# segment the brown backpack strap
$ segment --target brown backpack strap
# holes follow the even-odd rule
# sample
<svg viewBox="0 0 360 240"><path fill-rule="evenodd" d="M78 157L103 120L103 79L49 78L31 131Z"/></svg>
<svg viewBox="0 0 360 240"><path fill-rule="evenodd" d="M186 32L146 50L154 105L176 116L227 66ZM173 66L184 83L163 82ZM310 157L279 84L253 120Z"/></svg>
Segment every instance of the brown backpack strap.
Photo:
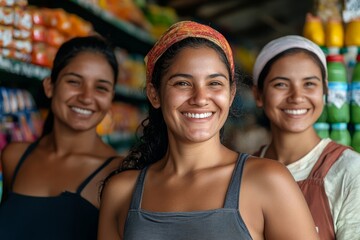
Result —
<svg viewBox="0 0 360 240"><path fill-rule="evenodd" d="M334 226L333 220L328 199L325 191L324 184L324 178L332 166L346 149L349 149L350 147L339 144L333 141L331 141L324 149L312 170L308 178L304 180L298 182L298 184L303 193L308 205L316 225L318 227L320 239L323 240L332 240L336 239L335 235Z"/></svg>
<svg viewBox="0 0 360 240"><path fill-rule="evenodd" d="M309 173L309 178L312 178L323 179L326 175L332 166L341 155L346 149L351 149L351 147L342 145L337 143L333 141L331 141L325 148L320 156L318 161L317 161L310 174Z"/></svg>

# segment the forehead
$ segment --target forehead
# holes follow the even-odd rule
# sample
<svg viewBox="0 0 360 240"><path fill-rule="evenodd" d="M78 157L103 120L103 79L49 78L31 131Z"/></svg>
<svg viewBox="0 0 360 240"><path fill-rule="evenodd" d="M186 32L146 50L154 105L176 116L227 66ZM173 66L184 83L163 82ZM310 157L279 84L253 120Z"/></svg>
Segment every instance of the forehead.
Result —
<svg viewBox="0 0 360 240"><path fill-rule="evenodd" d="M295 52L287 53L278 58L273 62L272 63L270 67L270 71L275 68L278 67L283 67L282 71L283 70L287 70L286 67L297 67L295 66L301 67L304 65L306 65L312 69L312 70L316 68L320 71L322 70L321 68L321 64L314 56L307 52L299 51L300 52Z"/></svg>
<svg viewBox="0 0 360 240"><path fill-rule="evenodd" d="M98 78L102 76L105 78L114 78L114 71L111 66L106 57L101 53L88 51L79 53L67 62L60 72L60 75L67 72L71 72L78 73L85 76L92 76Z"/></svg>
<svg viewBox="0 0 360 240"><path fill-rule="evenodd" d="M226 67L225 63L223 62L219 53L214 49L210 47L205 46L195 47L187 46L179 51L174 57L171 63L170 67L177 64L189 65L193 65L193 67L202 66L200 65L205 65L205 62L215 64Z"/></svg>
<svg viewBox="0 0 360 240"><path fill-rule="evenodd" d="M87 58L89 58L89 60L94 60L94 58L99 58L99 61L106 59L104 54L101 53L97 51L87 50L83 50L74 55L70 60L69 58L68 64L69 64L75 61L78 61L78 59L82 59L86 61ZM78 63L80 63L79 61Z"/></svg>

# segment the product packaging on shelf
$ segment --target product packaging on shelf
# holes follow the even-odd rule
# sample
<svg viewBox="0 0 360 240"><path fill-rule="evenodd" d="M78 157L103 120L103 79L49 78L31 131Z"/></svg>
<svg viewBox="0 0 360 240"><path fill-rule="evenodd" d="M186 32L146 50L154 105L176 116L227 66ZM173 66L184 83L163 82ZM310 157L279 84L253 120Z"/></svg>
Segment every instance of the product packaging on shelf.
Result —
<svg viewBox="0 0 360 240"><path fill-rule="evenodd" d="M47 67L52 67L52 62L58 49L62 43L73 37L90 35L93 31L92 25L88 22L73 14L67 12L62 9L55 9L31 7L32 19L34 24L32 30L33 51L32 52L32 62L35 64Z"/></svg>
<svg viewBox="0 0 360 240"><path fill-rule="evenodd" d="M345 145L350 146L351 144L351 136L349 132L347 127L347 123L332 123L331 126L330 138L336 142Z"/></svg>
<svg viewBox="0 0 360 240"><path fill-rule="evenodd" d="M326 97L326 106L323 113L314 125L314 129L322 135L326 135L326 125L330 125L330 138L347 145L353 144L354 138L358 141L359 135L357 128L360 121L360 84L360 67L357 57L360 52L360 14L358 0L349 0L345 1L333 0L321 0L316 2L315 11L313 15L309 13L306 17L303 32L303 36L313 41L321 47L327 57L328 71L328 93ZM353 138L349 141L349 134ZM324 37L324 42L321 41L323 35ZM360 151L359 147L354 150Z"/></svg>
<svg viewBox="0 0 360 240"><path fill-rule="evenodd" d="M355 66L353 73L352 71L351 91L351 122L355 124L360 124L360 53L357 57L357 62Z"/></svg>
<svg viewBox="0 0 360 240"><path fill-rule="evenodd" d="M343 55L327 55L328 80L328 85L327 108L327 120L331 123L337 123L341 122L348 123L350 119L350 112L348 94L348 86L346 69L344 64Z"/></svg>
<svg viewBox="0 0 360 240"><path fill-rule="evenodd" d="M40 136L43 122L43 120L40 115L30 94L26 90L10 88L0 88L1 97L0 98L1 133L0 142L1 149L8 143L12 141L26 141L31 142L35 140Z"/></svg>
<svg viewBox="0 0 360 240"><path fill-rule="evenodd" d="M31 31L32 27L31 14L26 6L26 2L16 1L2 1L0 4L0 54L8 58L11 58L27 62L31 61L32 42L31 41Z"/></svg>

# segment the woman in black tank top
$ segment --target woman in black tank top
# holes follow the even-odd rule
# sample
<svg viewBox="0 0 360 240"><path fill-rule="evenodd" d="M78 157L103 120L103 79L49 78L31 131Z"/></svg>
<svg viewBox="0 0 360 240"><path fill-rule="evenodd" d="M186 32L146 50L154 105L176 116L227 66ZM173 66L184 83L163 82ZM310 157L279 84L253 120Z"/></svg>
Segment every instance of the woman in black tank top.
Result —
<svg viewBox="0 0 360 240"><path fill-rule="evenodd" d="M298 187L285 167L275 161L251 157L245 154L240 154L226 147L222 142L223 127L236 93L236 76L231 48L225 38L213 28L191 21L183 21L175 24L161 37L145 58L147 83L146 88L149 105L149 114L147 119L143 121L143 135L124 160L120 172L106 181L101 201L98 240L116 239L137 240L143 239L152 240L188 240L277 239L290 239L294 240L318 239L314 224L309 211Z"/></svg>
<svg viewBox="0 0 360 240"><path fill-rule="evenodd" d="M2 153L1 158L4 180L4 193L0 208L0 239L7 240L34 239L39 240L58 239L95 240L97 235L98 211L99 205L98 198L99 186L105 176L117 167L121 158L115 157L116 151L102 141L95 129L110 109L114 92L114 88L118 73L118 66L113 50L104 39L94 36L74 38L64 43L59 49L54 60L51 75L43 81L44 91L47 97L51 99L49 113L46 120L42 136L34 143L10 143Z"/></svg>

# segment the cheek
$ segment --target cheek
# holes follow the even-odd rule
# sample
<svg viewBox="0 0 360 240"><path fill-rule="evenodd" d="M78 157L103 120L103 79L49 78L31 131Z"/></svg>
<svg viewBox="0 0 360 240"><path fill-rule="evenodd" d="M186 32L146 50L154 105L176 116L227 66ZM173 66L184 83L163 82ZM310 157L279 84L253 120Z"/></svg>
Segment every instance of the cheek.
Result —
<svg viewBox="0 0 360 240"><path fill-rule="evenodd" d="M276 92L277 93L269 91L264 95L263 96L262 100L263 102L263 107L270 106L274 106L278 104L282 101L286 99L285 97L280 94L282 93Z"/></svg>
<svg viewBox="0 0 360 240"><path fill-rule="evenodd" d="M218 104L219 102L219 105L229 106L230 107L232 103L232 96L229 94L222 94L218 93L220 94L215 94L214 99Z"/></svg>
<svg viewBox="0 0 360 240"><path fill-rule="evenodd" d="M101 106L104 110L109 110L111 108L112 104L112 96L108 96L106 97L102 97L98 98L98 101Z"/></svg>
<svg viewBox="0 0 360 240"><path fill-rule="evenodd" d="M322 96L320 92L313 98L313 102L314 102L318 105L322 107L325 105L325 99L323 95Z"/></svg>
<svg viewBox="0 0 360 240"><path fill-rule="evenodd" d="M173 91L169 91L161 96L160 95L161 99L162 107L169 107L174 108L177 106L179 106L184 103L188 101L190 97L188 95L186 92L179 92Z"/></svg>

